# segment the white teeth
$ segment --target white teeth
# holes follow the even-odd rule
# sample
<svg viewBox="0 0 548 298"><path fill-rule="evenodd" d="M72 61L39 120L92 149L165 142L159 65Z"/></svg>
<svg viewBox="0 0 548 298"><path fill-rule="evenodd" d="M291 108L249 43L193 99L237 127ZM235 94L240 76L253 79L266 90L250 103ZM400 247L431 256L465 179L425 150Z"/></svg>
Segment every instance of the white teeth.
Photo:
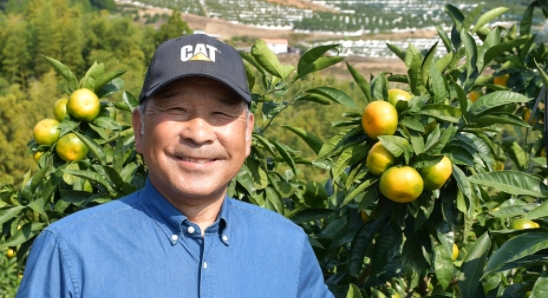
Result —
<svg viewBox="0 0 548 298"><path fill-rule="evenodd" d="M208 159L197 159L187 158L183 158L183 160L188 161L193 163L197 163L202 164L212 161Z"/></svg>

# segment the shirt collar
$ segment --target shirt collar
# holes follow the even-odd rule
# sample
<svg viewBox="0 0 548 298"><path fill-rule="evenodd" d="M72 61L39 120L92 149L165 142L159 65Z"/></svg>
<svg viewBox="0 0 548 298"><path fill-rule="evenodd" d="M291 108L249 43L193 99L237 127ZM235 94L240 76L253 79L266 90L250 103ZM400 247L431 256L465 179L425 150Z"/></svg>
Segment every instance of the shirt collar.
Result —
<svg viewBox="0 0 548 298"><path fill-rule="evenodd" d="M148 214L158 225L172 244L177 243L178 238L182 233L183 223L189 219L183 214L161 195L152 184L149 179L146 179L145 185L140 194L140 200L145 209ZM228 226L228 218L229 212L228 210L230 205L228 196L225 196L218 216L216 221L213 225L217 224L219 228L216 229L221 240L225 245L229 244L230 238Z"/></svg>

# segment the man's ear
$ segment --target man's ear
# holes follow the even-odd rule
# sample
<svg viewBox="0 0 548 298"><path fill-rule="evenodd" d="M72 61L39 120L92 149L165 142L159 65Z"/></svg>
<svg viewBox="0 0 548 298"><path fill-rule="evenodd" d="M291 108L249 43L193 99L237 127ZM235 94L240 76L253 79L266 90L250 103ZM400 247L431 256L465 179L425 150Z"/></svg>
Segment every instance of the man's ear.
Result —
<svg viewBox="0 0 548 298"><path fill-rule="evenodd" d="M246 156L249 156L251 148L252 133L254 126L254 114L250 113L249 113L247 121L246 134L245 141L246 139Z"/></svg>
<svg viewBox="0 0 548 298"><path fill-rule="evenodd" d="M143 153L142 146L142 118L145 115L141 115L141 114L137 108L133 110L132 115L132 126L134 131L135 141L136 151L142 154Z"/></svg>

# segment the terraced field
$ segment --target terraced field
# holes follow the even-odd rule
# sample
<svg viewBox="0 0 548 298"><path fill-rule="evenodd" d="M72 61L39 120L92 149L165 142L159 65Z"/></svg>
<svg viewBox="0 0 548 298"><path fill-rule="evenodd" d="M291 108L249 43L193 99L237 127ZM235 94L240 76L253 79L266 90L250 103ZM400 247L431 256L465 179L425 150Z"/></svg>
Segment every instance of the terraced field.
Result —
<svg viewBox="0 0 548 298"><path fill-rule="evenodd" d="M227 20L236 23L248 24L265 28L292 29L298 32L331 32L342 33L346 35L359 35L367 33L389 32L430 27L437 25L449 25L449 19L443 10L444 6L449 2L465 12L479 5L477 0L371 0L335 0L309 1L317 6L323 6L327 10L319 11L278 4L263 0L140 0L140 3L157 7L174 8L186 13ZM510 8L509 12L500 21L517 21L529 1L523 0L488 0L486 4L485 10L499 6L505 6ZM542 18L537 18L536 23L542 22Z"/></svg>

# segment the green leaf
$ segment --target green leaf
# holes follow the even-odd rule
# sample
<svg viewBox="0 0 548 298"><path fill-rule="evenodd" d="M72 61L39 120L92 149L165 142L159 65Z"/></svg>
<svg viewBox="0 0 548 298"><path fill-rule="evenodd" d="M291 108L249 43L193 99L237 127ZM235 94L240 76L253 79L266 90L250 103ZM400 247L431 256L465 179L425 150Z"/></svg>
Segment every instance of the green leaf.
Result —
<svg viewBox="0 0 548 298"><path fill-rule="evenodd" d="M383 73L381 73L376 77L371 80L372 94L373 101L374 100L384 100L388 98L388 89L389 85L388 81Z"/></svg>
<svg viewBox="0 0 548 298"><path fill-rule="evenodd" d="M421 67L422 83L426 86L430 77L430 69L432 66L432 62L434 59L436 55L436 51L438 43L439 42L435 42L433 46L431 47L427 53L425 58L422 63Z"/></svg>
<svg viewBox="0 0 548 298"><path fill-rule="evenodd" d="M69 84L69 91L73 92L74 90L78 89L78 83L77 79L69 68L57 60L54 59L43 55L43 57L47 60L49 64L53 66L57 73L63 77Z"/></svg>
<svg viewBox="0 0 548 298"><path fill-rule="evenodd" d="M244 60L244 66L248 83L248 87L250 91L252 91L255 84L256 76L255 78L255 73L251 66L250 67L250 63Z"/></svg>
<svg viewBox="0 0 548 298"><path fill-rule="evenodd" d="M96 85L100 78L104 73L104 64L102 63L97 64L97 62L95 62L88 70L85 75L82 79L80 83L80 88L86 88L94 92L96 91Z"/></svg>
<svg viewBox="0 0 548 298"><path fill-rule="evenodd" d="M442 287L444 289L448 287L451 281L453 274L453 266L451 256L447 250L445 249L443 245L436 245L434 248L435 255L434 262L434 267L436 276L438 281Z"/></svg>
<svg viewBox="0 0 548 298"><path fill-rule="evenodd" d="M333 168L332 173L333 177L338 177L347 167L351 167L356 163L365 160L366 157L370 148L368 146L360 145L356 145L358 146L353 146L346 149L342 152Z"/></svg>
<svg viewBox="0 0 548 298"><path fill-rule="evenodd" d="M548 217L548 201L543 202L543 203L532 210L528 212L525 218L530 219L535 219L539 218Z"/></svg>
<svg viewBox="0 0 548 298"><path fill-rule="evenodd" d="M139 105L139 101L130 93L126 91L124 91L122 99L123 99L123 101L127 106L131 111Z"/></svg>
<svg viewBox="0 0 548 298"><path fill-rule="evenodd" d="M5 206L0 208L0 225L1 225L15 217L24 209L25 209L25 206L17 205L15 206Z"/></svg>
<svg viewBox="0 0 548 298"><path fill-rule="evenodd" d="M281 127L283 127L293 132L299 136L303 141L305 141L308 146L317 154L319 153L324 143L317 137L313 134L301 128L292 126L285 125L281 125Z"/></svg>
<svg viewBox="0 0 548 298"><path fill-rule="evenodd" d="M395 55L403 61L407 60L406 59L406 54L404 50L395 45L391 44L387 42L386 45Z"/></svg>
<svg viewBox="0 0 548 298"><path fill-rule="evenodd" d="M513 40L503 42L497 45L492 46L492 47L487 50L484 56L484 65L488 65L492 60L498 57L505 52L510 51L515 48L517 48L525 43L526 43L529 38L530 37L520 37L520 38Z"/></svg>
<svg viewBox="0 0 548 298"><path fill-rule="evenodd" d="M488 34L480 48L478 52L477 66L478 70L482 71L483 69L487 64L484 63L484 60L486 52L492 47L497 45L500 44L500 31L498 27L497 27Z"/></svg>
<svg viewBox="0 0 548 298"><path fill-rule="evenodd" d="M521 36L530 34L532 25L533 24L534 12L535 7L539 4L537 3L539 2L533 1L527 8L523 14L520 23L520 34Z"/></svg>
<svg viewBox="0 0 548 298"><path fill-rule="evenodd" d="M93 156L99 160L102 165L106 165L106 157L103 148L97 144L94 140L89 138L84 135L77 132L74 132L78 137L89 149Z"/></svg>
<svg viewBox="0 0 548 298"><path fill-rule="evenodd" d="M301 78L310 73L312 73L328 67L340 62L345 58L340 56L329 57L323 55L330 50L335 49L340 45L335 44L333 45L320 46L310 49L303 54L299 60L297 69L298 73L297 78Z"/></svg>
<svg viewBox="0 0 548 298"><path fill-rule="evenodd" d="M103 85L104 86L113 80L119 77L124 74L127 70L120 70L113 72L104 74L96 81L95 88L94 92L98 93L98 91L102 89Z"/></svg>
<svg viewBox="0 0 548 298"><path fill-rule="evenodd" d="M488 256L491 245L491 241L487 232L486 232L476 241L464 258L458 277L459 282L458 283L462 296L463 297L476 297L475 294L480 286L480 279L482 275L486 260Z"/></svg>
<svg viewBox="0 0 548 298"><path fill-rule="evenodd" d="M539 277L535 282L534 286L530 295L529 298L543 298L548 292L548 271L544 270Z"/></svg>
<svg viewBox="0 0 548 298"><path fill-rule="evenodd" d="M534 61L536 68L539 72L541 76L542 82L544 86L544 87L548 88L548 77L544 71L543 71L542 67L540 67L535 59L534 60Z"/></svg>
<svg viewBox="0 0 548 298"><path fill-rule="evenodd" d="M318 87L311 89L307 90L306 92L314 94L322 95L331 100L344 106L349 108L358 109L359 107L353 100L352 98L342 91L335 88L329 87Z"/></svg>
<svg viewBox="0 0 548 298"><path fill-rule="evenodd" d="M471 32L475 33L484 26L499 16L503 14L507 11L508 11L508 8L504 7L499 7L492 9L489 11L480 16L474 26L474 27Z"/></svg>
<svg viewBox="0 0 548 298"><path fill-rule="evenodd" d="M441 104L430 104L423 107L419 113L420 115L424 115L429 116L438 120L451 122L458 123L462 117L462 110L458 108L449 105Z"/></svg>
<svg viewBox="0 0 548 298"><path fill-rule="evenodd" d="M282 199L278 194L274 188L269 186L265 190L265 194L266 198L274 207L277 213L284 215L284 207Z"/></svg>
<svg viewBox="0 0 548 298"><path fill-rule="evenodd" d="M349 203L353 200L359 195L363 193L370 187L373 185L375 185L378 180L378 178L373 178L375 179L370 179L366 180L357 187L348 193L341 204L341 206L343 206Z"/></svg>
<svg viewBox="0 0 548 298"><path fill-rule="evenodd" d="M123 89L125 83L122 79L118 78L115 78L98 90L97 89L96 94L100 99L106 97L119 91Z"/></svg>
<svg viewBox="0 0 548 298"><path fill-rule="evenodd" d="M371 88L369 82L353 67L347 62L346 63L347 67L353 78L356 83L364 95L366 99L365 105L366 103L366 106L369 102L373 101L373 99L371 95Z"/></svg>
<svg viewBox="0 0 548 298"><path fill-rule="evenodd" d="M452 54L451 40L445 31L442 27L438 25L439 26L435 26L437 32L439 36L442 40L446 49L446 51L450 54ZM452 55L451 56L452 58ZM440 70L441 72L441 69Z"/></svg>
<svg viewBox="0 0 548 298"><path fill-rule="evenodd" d="M363 260L365 256L367 249L370 247L381 221L371 221L368 223L363 225L354 237L351 243L350 251L350 255L348 259L349 273L353 276L357 276L362 268Z"/></svg>
<svg viewBox="0 0 548 298"><path fill-rule="evenodd" d="M452 19L455 25L456 30L459 32L462 30L462 23L465 19L464 16L460 10L456 7L450 4L446 4L448 5L445 5L444 10Z"/></svg>
<svg viewBox="0 0 548 298"><path fill-rule="evenodd" d="M462 26L465 31L468 31L470 28L473 22L481 13L485 5L484 3L481 3L478 5L471 11L467 14L462 23Z"/></svg>
<svg viewBox="0 0 548 298"><path fill-rule="evenodd" d="M305 209L301 211L300 211L290 218L294 223L299 224L311 222L319 219L326 218L331 215L335 213L335 211L334 210L326 209L320 209L313 208L309 209Z"/></svg>
<svg viewBox="0 0 548 298"><path fill-rule="evenodd" d="M277 57L268 47L265 41L261 40L257 40L255 44L251 47L251 53L259 65L269 73L281 79L284 79L283 74L282 66L279 61Z"/></svg>
<svg viewBox="0 0 548 298"><path fill-rule="evenodd" d="M548 233L540 232L529 232L517 236L508 240L497 250L490 257L484 272L483 277L490 275L493 271L507 263L532 255L541 250L548 248Z"/></svg>
<svg viewBox="0 0 548 298"><path fill-rule="evenodd" d="M441 73L448 67L451 62L453 57L453 53L451 52L450 52L447 54L435 61L435 65L438 71Z"/></svg>
<svg viewBox="0 0 548 298"><path fill-rule="evenodd" d="M461 39L465 47L466 52L467 68L467 78L476 79L472 75L475 73L477 76L477 57L478 59L477 46L475 41L473 38L467 31L463 30L461 33Z"/></svg>
<svg viewBox="0 0 548 298"><path fill-rule="evenodd" d="M409 146L409 141L406 139L402 137L390 135L382 135L378 137L384 147L389 151L397 158L403 154L404 154L405 148Z"/></svg>
<svg viewBox="0 0 548 298"><path fill-rule="evenodd" d="M102 185L103 186L111 193L115 193L115 191L107 180L100 175L99 173L88 170L74 170L64 169L66 170L61 170L65 173L89 180Z"/></svg>
<svg viewBox="0 0 548 298"><path fill-rule="evenodd" d="M469 113L477 117L488 113L488 111L494 108L513 103L524 103L530 101L530 99L523 95L509 91L497 91L481 96L470 108Z"/></svg>
<svg viewBox="0 0 548 298"><path fill-rule="evenodd" d="M481 127L486 127L490 126L494 124L507 124L517 126L528 127L526 128L532 127L528 123L521 118L513 114L507 113L493 113L493 114L481 116L476 123Z"/></svg>
<svg viewBox="0 0 548 298"><path fill-rule="evenodd" d="M356 285L352 284L349 285L349 290L348 290L346 298L362 298L362 296L359 289Z"/></svg>
<svg viewBox="0 0 548 298"><path fill-rule="evenodd" d="M300 96L295 99L295 102L300 101L308 101L318 103L322 105L329 105L333 102L332 101L323 96L316 94L305 94L302 96Z"/></svg>
<svg viewBox="0 0 548 298"><path fill-rule="evenodd" d="M99 127L108 129L113 130L121 130L123 127L116 121L109 117L97 117L91 122L95 125Z"/></svg>
<svg viewBox="0 0 548 298"><path fill-rule="evenodd" d="M402 124L408 128L409 128L415 131L423 133L425 131L424 127L420 121L413 117L409 117L405 116L400 122Z"/></svg>
<svg viewBox="0 0 548 298"><path fill-rule="evenodd" d="M32 210L37 212L42 215L47 216L44 209L45 201L43 197L41 197L32 202L28 205L27 206L32 209Z"/></svg>
<svg viewBox="0 0 548 298"><path fill-rule="evenodd" d="M409 85L413 94L418 95L424 86L422 80L421 66L422 66L423 57L419 50L412 44L411 44L408 49L406 53L406 59L405 61L408 66L408 71Z"/></svg>
<svg viewBox="0 0 548 298"><path fill-rule="evenodd" d="M444 103L449 96L449 94L446 88L446 83L445 79L442 74L435 65L435 61L432 61L432 64L429 70L429 76L430 90L433 95L434 103ZM425 74L423 71L423 77Z"/></svg>
<svg viewBox="0 0 548 298"><path fill-rule="evenodd" d="M536 204L528 204L516 202L509 206L500 207L498 210L489 212L489 214L497 218L509 218L518 216L522 216L523 214L527 213L532 210L536 207L540 205Z"/></svg>
<svg viewBox="0 0 548 298"><path fill-rule="evenodd" d="M453 164L452 167L453 168L452 175L455 179L460 190L463 194L468 200L469 201L469 205L466 211L466 213L470 216L475 208L474 203L472 196L472 188L469 180L461 169L457 166Z"/></svg>
<svg viewBox="0 0 548 298"><path fill-rule="evenodd" d="M22 226L23 227L19 230L3 244L4 247L13 246L17 246L22 244L41 232L46 223L32 222L33 223L28 223Z"/></svg>
<svg viewBox="0 0 548 298"><path fill-rule="evenodd" d="M547 195L548 191L548 186L545 185L542 180L536 176L522 172L514 171L495 171L497 172L479 173L468 177L469 181L476 184L486 186L493 187L497 190L516 195L528 195L538 197L543 197Z"/></svg>
<svg viewBox="0 0 548 298"><path fill-rule="evenodd" d="M273 141L271 141L271 142L280 154L281 155L283 159L292 170L295 175L297 175L296 166L294 161L284 147L277 142Z"/></svg>

